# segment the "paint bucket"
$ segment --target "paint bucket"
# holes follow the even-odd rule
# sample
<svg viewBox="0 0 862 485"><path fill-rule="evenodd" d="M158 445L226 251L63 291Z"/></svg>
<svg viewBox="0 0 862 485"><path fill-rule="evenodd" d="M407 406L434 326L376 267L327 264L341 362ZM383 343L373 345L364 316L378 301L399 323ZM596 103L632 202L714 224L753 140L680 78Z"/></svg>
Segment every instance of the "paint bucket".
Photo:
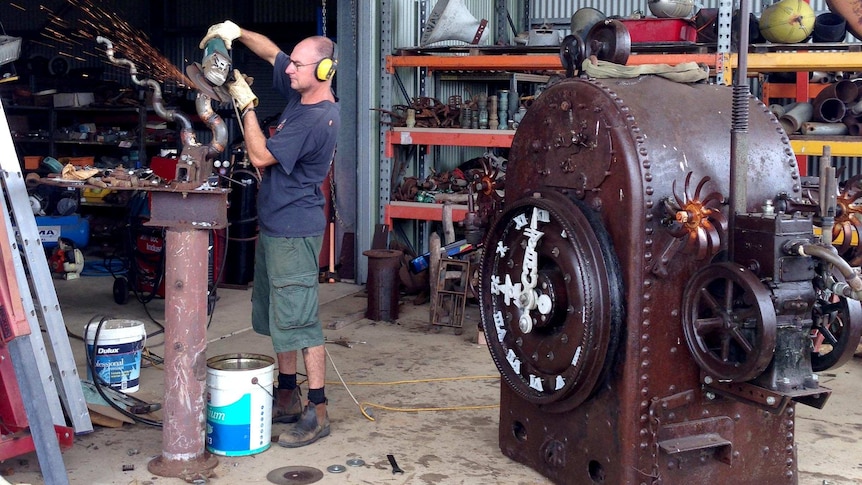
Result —
<svg viewBox="0 0 862 485"><path fill-rule="evenodd" d="M141 366L141 356L146 340L146 333L144 324L140 321L124 319L110 319L106 320L89 322L85 327L85 339L88 358L92 359L92 363L101 382L108 384L111 388L126 393L132 393L139 390L139 381ZM95 381L88 359L88 378Z"/></svg>
<svg viewBox="0 0 862 485"><path fill-rule="evenodd" d="M207 389L206 449L214 454L228 456L243 456L259 453L269 448L271 440L271 419L273 399L272 393L273 385L274 359L268 356L250 353L236 353L216 356L207 360Z"/></svg>

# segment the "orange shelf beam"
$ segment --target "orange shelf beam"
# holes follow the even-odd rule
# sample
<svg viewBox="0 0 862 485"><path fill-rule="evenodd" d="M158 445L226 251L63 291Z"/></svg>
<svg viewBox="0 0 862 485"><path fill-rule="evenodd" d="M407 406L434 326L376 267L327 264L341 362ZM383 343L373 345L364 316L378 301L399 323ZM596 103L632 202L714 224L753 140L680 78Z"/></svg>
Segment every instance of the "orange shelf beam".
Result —
<svg viewBox="0 0 862 485"><path fill-rule="evenodd" d="M762 98L764 103L768 104L768 100L773 99L784 98L797 99L798 92L797 84L791 83L763 83L762 88ZM825 88L830 85L818 83L816 84L809 84L808 89L808 99L814 98Z"/></svg>
<svg viewBox="0 0 862 485"><path fill-rule="evenodd" d="M562 66L558 54L503 54L501 55L416 55L386 56L386 67L388 72L393 73L396 67L425 67L431 70L483 70L496 71L562 70ZM822 69L826 65L833 71L862 71L862 52L767 52L767 53L748 53L748 71L753 72L805 72ZM713 69L716 65L718 56L714 53L698 54L669 54L661 53L643 54L635 53L630 56L627 65L655 64L668 64L673 65L692 61L708 65ZM729 56L730 67L735 68L739 65L736 53Z"/></svg>
<svg viewBox="0 0 862 485"><path fill-rule="evenodd" d="M510 148L515 131L509 130L442 129L436 128L411 128L397 127L385 133L385 156L389 158L394 157L394 145L429 145L452 146L487 147Z"/></svg>
<svg viewBox="0 0 862 485"><path fill-rule="evenodd" d="M393 73L395 68L404 67L426 67L429 71L440 70L517 71L546 70L563 70L559 55L541 54L528 54L512 55L466 55L462 56L442 55L421 55L387 56L386 67L388 72ZM655 64L659 63L672 65L692 61L706 64L713 68L716 64L716 54L634 54L629 57L627 65Z"/></svg>
<svg viewBox="0 0 862 485"><path fill-rule="evenodd" d="M393 226L393 219L407 219L431 221L442 221L443 204L414 202L394 201L386 205L384 211L384 222L391 230ZM467 205L452 204L452 216L453 222L459 222L464 219L468 211Z"/></svg>

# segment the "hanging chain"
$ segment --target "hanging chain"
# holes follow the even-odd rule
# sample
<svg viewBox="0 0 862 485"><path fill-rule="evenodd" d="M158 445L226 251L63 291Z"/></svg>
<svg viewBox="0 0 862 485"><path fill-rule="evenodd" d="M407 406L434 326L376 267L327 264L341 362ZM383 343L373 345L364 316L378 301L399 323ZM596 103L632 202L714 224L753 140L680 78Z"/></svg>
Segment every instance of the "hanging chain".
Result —
<svg viewBox="0 0 862 485"><path fill-rule="evenodd" d="M327 35L327 11L326 0L321 0L322 10L322 34L325 38Z"/></svg>
<svg viewBox="0 0 862 485"><path fill-rule="evenodd" d="M338 203L336 189L336 172L335 168L336 156L334 152L331 164L332 169L330 172L330 196L331 206L330 210L334 211L334 218L343 229L348 227L342 216L340 211L338 208Z"/></svg>
<svg viewBox="0 0 862 485"><path fill-rule="evenodd" d="M357 36L358 24L357 15L356 0L351 0L350 8L351 8L352 37L354 51L357 46Z"/></svg>
<svg viewBox="0 0 862 485"><path fill-rule="evenodd" d="M334 152L331 164L332 169L330 172L330 191L331 209L334 213L336 221L343 227L347 227L342 217L338 208L338 204L336 198L335 161L336 163L336 152ZM322 12L322 35L327 36L326 32L327 20L327 13L326 0L321 0Z"/></svg>

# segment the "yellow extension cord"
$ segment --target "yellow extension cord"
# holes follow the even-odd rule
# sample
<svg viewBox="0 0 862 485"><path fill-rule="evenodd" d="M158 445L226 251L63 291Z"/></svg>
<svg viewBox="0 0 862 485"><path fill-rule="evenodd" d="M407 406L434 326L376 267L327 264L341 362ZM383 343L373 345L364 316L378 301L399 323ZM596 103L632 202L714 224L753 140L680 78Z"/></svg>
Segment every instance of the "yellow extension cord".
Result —
<svg viewBox="0 0 862 485"><path fill-rule="evenodd" d="M477 410L498 408L500 404L486 405L462 406L436 407L412 408L407 408L387 406L368 402L359 402L355 397L341 375L331 356L326 348L324 347L329 358L330 363L335 371L339 378L339 382L326 382L325 384L342 384L365 418L371 421L376 421L366 410L366 408L374 408L391 411L400 412L452 411ZM385 382L351 382L350 385L362 386L399 385L420 383L453 381L466 380L482 380L491 379L500 380L500 375L493 375L491 376L466 376L446 378L433 378L397 381Z"/></svg>
<svg viewBox="0 0 862 485"><path fill-rule="evenodd" d="M329 361L339 378L339 381L326 381L325 385L342 385L355 403L364 417L371 421L377 421L365 409L372 408L390 411L399 412L458 411L491 409L499 408L499 404L485 405L461 406L407 408L382 405L364 401L359 403L348 386L387 386L437 382L446 382L468 380L500 380L500 375L486 375L420 379L385 382L345 382L328 351L325 347ZM149 349L145 347L143 351L143 357L149 359L152 367L162 370L161 365L157 364L151 357Z"/></svg>

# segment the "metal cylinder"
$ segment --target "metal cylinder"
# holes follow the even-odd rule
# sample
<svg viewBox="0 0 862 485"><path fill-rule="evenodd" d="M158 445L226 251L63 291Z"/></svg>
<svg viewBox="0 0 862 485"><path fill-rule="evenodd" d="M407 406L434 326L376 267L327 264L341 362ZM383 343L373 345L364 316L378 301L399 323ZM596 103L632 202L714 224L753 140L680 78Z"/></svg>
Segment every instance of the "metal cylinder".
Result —
<svg viewBox="0 0 862 485"><path fill-rule="evenodd" d="M797 103L792 109L788 110L785 114L780 117L779 122L787 134L791 134L797 132L803 123L811 120L813 113L813 104L804 102L802 103Z"/></svg>
<svg viewBox="0 0 862 485"><path fill-rule="evenodd" d="M173 303L165 308L165 355L162 454L149 462L147 470L157 475L167 477L179 477L190 476L206 478L219 461L205 451L205 434L206 340L208 269L207 259L209 239L207 230L178 230L169 228L166 232L166 300Z"/></svg>
<svg viewBox="0 0 862 485"><path fill-rule="evenodd" d="M820 71L812 71L809 75L809 81L812 83L822 83L824 84L830 82L830 77L829 73Z"/></svg>
<svg viewBox="0 0 862 485"><path fill-rule="evenodd" d="M837 98L843 102L848 103L854 102L859 97L859 86L852 81L844 79L845 80L840 80L828 86L822 91L818 95L816 99L823 98Z"/></svg>
<svg viewBox="0 0 862 485"><path fill-rule="evenodd" d="M258 230L257 206L258 178L255 173L247 169L234 169L230 175L229 186L231 190L229 195L228 218L231 224L227 235L228 239L226 251L223 281L228 284L239 285L247 285L253 278L254 259Z"/></svg>
<svg viewBox="0 0 862 485"><path fill-rule="evenodd" d="M395 250L382 249L364 251L363 254L368 257L368 279L366 285L368 305L365 315L368 319L378 321L395 321L398 317L399 288L398 284L399 280L398 275L401 263L402 250Z"/></svg>
<svg viewBox="0 0 862 485"><path fill-rule="evenodd" d="M813 114L813 119L829 123L838 122L843 119L846 113L846 103L838 98L815 99Z"/></svg>
<svg viewBox="0 0 862 485"><path fill-rule="evenodd" d="M815 135L838 136L848 134L848 126L844 123L831 123L807 122L802 124L800 131L804 135Z"/></svg>
<svg viewBox="0 0 862 485"><path fill-rule="evenodd" d="M813 37L813 42L844 42L847 32L847 26L846 22L842 16L831 12L827 12L819 15L815 18Z"/></svg>
<svg viewBox="0 0 862 485"><path fill-rule="evenodd" d="M846 125L848 129L847 134L851 136L858 136L862 135L862 122L857 116L853 116L849 114L841 121Z"/></svg>

